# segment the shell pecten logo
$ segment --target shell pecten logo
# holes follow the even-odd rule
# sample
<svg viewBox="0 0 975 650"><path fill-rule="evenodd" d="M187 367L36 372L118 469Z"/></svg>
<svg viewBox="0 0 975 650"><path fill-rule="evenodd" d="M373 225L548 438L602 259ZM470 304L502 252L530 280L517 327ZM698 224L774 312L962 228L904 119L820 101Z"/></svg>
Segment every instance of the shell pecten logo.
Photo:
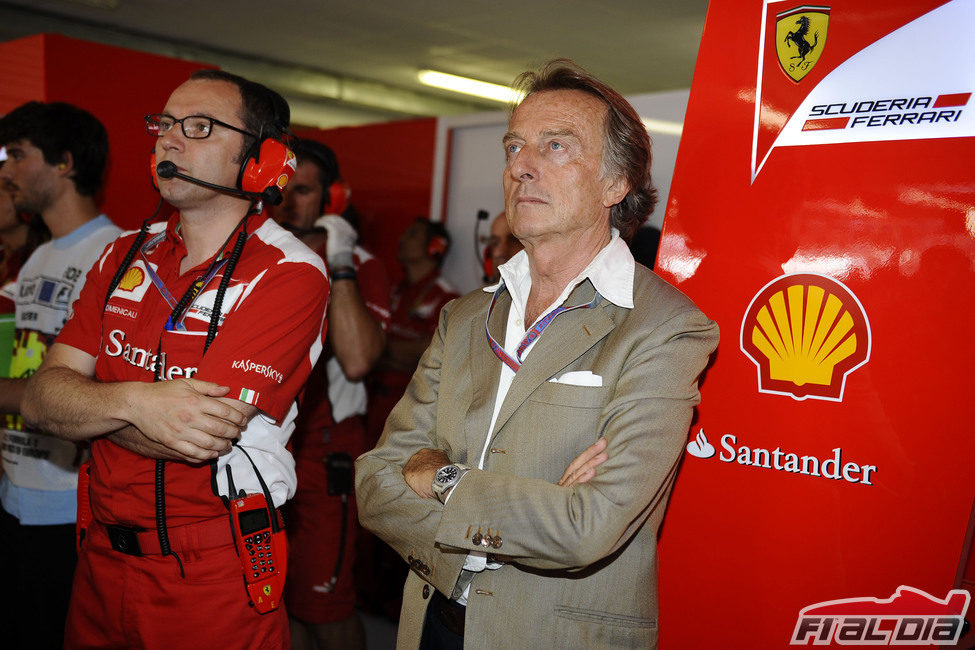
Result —
<svg viewBox="0 0 975 650"><path fill-rule="evenodd" d="M133 266L125 273L122 279L119 283L119 288L126 291L131 291L141 285L145 278L145 275L142 269L137 266Z"/></svg>
<svg viewBox="0 0 975 650"><path fill-rule="evenodd" d="M740 343L742 351L759 367L759 392L791 396L799 401L808 398L842 401L847 375L869 361L871 336L868 318L861 304L854 294L842 283L826 276L807 273L781 276L763 287L752 300L742 322Z"/></svg>

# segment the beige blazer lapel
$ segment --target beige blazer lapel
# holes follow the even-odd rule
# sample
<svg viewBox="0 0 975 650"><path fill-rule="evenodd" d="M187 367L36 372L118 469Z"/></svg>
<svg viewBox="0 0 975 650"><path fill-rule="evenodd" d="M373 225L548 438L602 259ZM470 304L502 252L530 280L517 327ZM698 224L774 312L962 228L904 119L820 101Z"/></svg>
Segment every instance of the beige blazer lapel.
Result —
<svg viewBox="0 0 975 650"><path fill-rule="evenodd" d="M499 383L502 362L495 354L488 343L485 331L486 306L483 314L473 319L471 326L470 353L470 365L472 372L472 399L465 420L465 433L469 452L472 456L467 459L468 465L476 465L488 435ZM503 338L512 301L509 292L503 291L490 315L489 327L493 336Z"/></svg>
<svg viewBox="0 0 975 650"><path fill-rule="evenodd" d="M540 337L516 375L502 405L492 434L492 438L535 389L586 352L606 335L615 325L608 311L612 303L600 297L593 308L576 310L558 315ZM570 295L566 304L572 306L591 302L596 292L588 280L580 284Z"/></svg>

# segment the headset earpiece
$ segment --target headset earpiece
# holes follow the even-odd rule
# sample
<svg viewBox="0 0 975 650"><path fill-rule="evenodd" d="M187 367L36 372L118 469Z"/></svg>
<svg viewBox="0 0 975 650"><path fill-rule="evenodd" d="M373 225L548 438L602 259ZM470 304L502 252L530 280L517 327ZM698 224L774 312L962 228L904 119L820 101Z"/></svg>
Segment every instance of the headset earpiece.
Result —
<svg viewBox="0 0 975 650"><path fill-rule="evenodd" d="M154 147L150 159L150 177L153 188L157 191L159 190L157 178L157 161Z"/></svg>
<svg viewBox="0 0 975 650"><path fill-rule="evenodd" d="M282 141L271 138L266 138L251 146L246 155L237 180L237 188L245 192L262 195L262 200L273 205L279 205L282 199L282 190L295 173L297 162L295 155Z"/></svg>
<svg viewBox="0 0 975 650"><path fill-rule="evenodd" d="M351 188L344 180L340 179L330 185L327 190L326 203L324 213L342 215L348 206L351 193Z"/></svg>
<svg viewBox="0 0 975 650"><path fill-rule="evenodd" d="M493 249L490 244L484 247L482 258L482 269L484 276L484 281L487 281L492 278L494 273L493 262Z"/></svg>
<svg viewBox="0 0 975 650"><path fill-rule="evenodd" d="M438 260L442 258L445 255L448 245L447 239L439 235L434 235L429 240L427 247L427 255Z"/></svg>

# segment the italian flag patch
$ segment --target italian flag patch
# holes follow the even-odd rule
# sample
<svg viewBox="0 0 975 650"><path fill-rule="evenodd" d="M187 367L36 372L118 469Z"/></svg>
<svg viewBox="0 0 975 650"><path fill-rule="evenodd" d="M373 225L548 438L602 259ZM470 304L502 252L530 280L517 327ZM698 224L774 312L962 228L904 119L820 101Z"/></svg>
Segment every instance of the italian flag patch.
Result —
<svg viewBox="0 0 975 650"><path fill-rule="evenodd" d="M239 400L245 403L253 405L256 404L259 397L259 393L247 388L243 388L240 392L238 399Z"/></svg>

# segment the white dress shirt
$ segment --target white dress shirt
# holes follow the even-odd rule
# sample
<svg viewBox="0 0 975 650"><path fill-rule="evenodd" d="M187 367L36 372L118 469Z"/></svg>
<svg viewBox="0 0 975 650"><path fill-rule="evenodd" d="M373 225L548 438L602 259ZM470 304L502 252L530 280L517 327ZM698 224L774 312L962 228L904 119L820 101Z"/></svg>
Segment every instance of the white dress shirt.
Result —
<svg viewBox="0 0 975 650"><path fill-rule="evenodd" d="M633 308L633 281L635 265L634 259L628 247L614 227L610 241L573 280L569 282L562 292L535 322L525 325L526 306L531 287L530 267L527 253L523 250L499 267L500 275L512 301L504 337L498 341L509 355L517 358L517 349L528 331L543 317L566 301L571 292L584 280L589 279L600 296L618 306L629 309ZM482 469L493 431L503 402L516 373L498 358L501 367L498 389L488 435L478 461L477 468ZM499 568L502 564L488 561L485 553L475 551L468 554L464 569L473 572ZM521 354L522 360L527 357L539 339L541 334ZM469 588L469 583L457 602L466 605ZM485 292L494 293L501 284L500 283L483 288Z"/></svg>

